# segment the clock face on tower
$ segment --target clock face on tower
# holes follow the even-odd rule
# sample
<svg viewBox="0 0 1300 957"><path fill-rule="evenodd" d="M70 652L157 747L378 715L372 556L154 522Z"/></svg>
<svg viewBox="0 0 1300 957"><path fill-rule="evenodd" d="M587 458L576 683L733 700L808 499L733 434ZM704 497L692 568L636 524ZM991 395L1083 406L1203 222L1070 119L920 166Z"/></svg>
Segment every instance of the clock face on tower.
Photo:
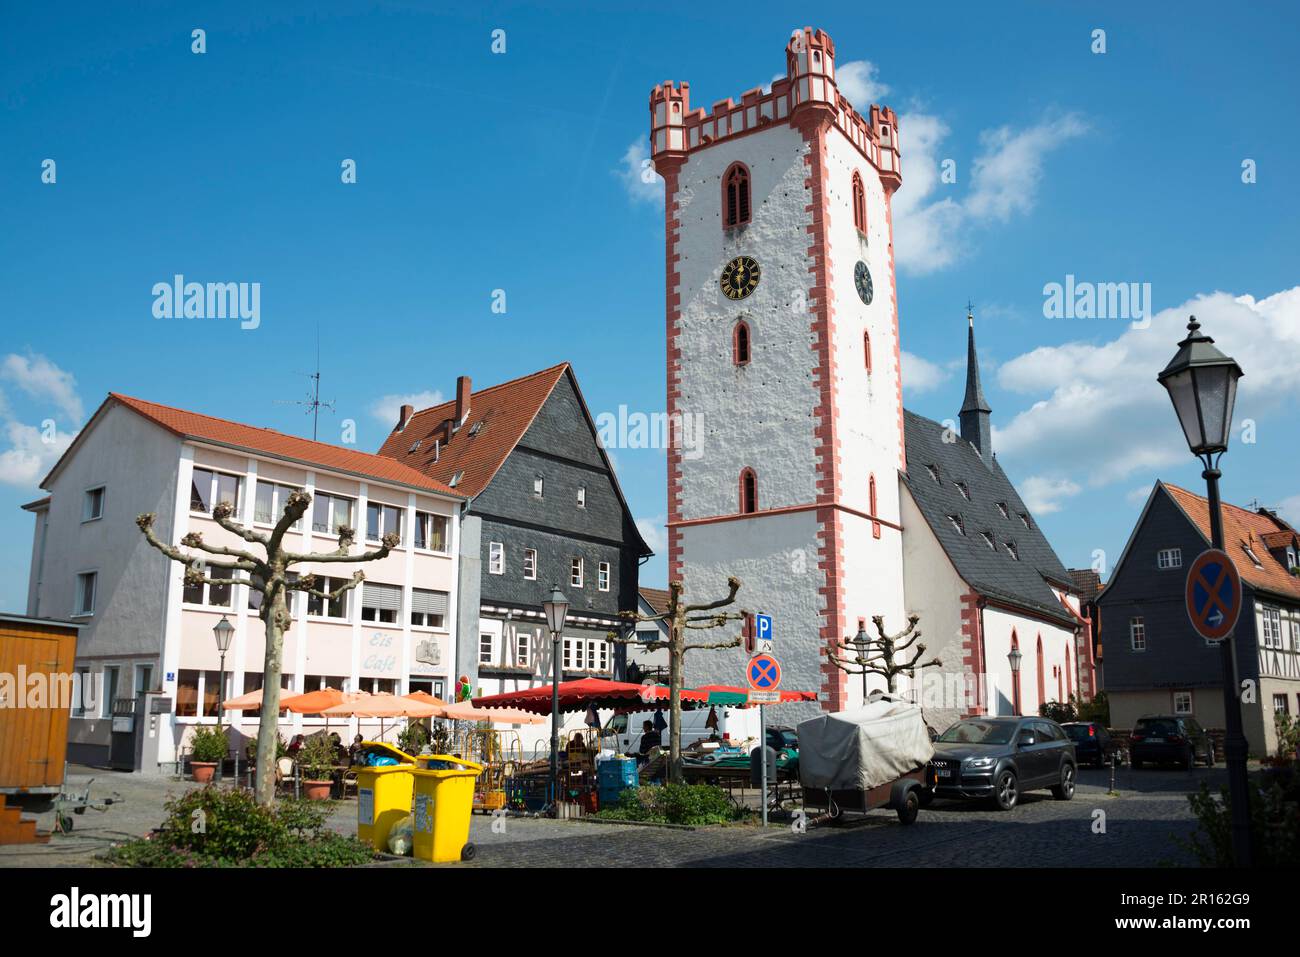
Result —
<svg viewBox="0 0 1300 957"><path fill-rule="evenodd" d="M871 304L873 296L873 290L872 281L869 270L865 262L859 260L856 265L854 274L856 290L864 304Z"/></svg>
<svg viewBox="0 0 1300 957"><path fill-rule="evenodd" d="M720 282L721 291L731 300L741 300L749 296L755 289L760 279L761 272L759 264L752 258L747 256L739 256L727 263L722 272Z"/></svg>

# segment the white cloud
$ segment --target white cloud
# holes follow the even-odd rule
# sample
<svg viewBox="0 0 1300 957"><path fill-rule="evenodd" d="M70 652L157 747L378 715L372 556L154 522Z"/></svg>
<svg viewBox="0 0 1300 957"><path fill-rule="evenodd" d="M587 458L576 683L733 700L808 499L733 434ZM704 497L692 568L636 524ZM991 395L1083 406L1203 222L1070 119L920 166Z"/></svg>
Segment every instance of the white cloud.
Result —
<svg viewBox="0 0 1300 957"><path fill-rule="evenodd" d="M5 356L0 365L0 378L14 384L23 392L37 401L52 403L68 419L77 424L81 423L84 412L82 403L76 391L76 379L42 355L34 354L23 356L11 353Z"/></svg>
<svg viewBox="0 0 1300 957"><path fill-rule="evenodd" d="M900 116L899 133L906 185L895 197L893 211L896 256L900 268L920 276L952 265L972 244L972 232L1029 213L1035 204L1046 154L1086 132L1087 124L1075 114L1061 114L1020 130L1006 126L984 131L980 136L980 151L970 164L969 186L964 195L957 193L963 178L960 163L957 170L957 185L941 184L941 164L940 147L950 130L940 118L920 112ZM941 185L951 194L938 198L937 191Z"/></svg>
<svg viewBox="0 0 1300 957"><path fill-rule="evenodd" d="M9 418L3 425L9 447L0 453L0 483L34 489L75 438L76 432L54 431L47 443L41 430Z"/></svg>
<svg viewBox="0 0 1300 957"><path fill-rule="evenodd" d="M1300 394L1300 290L1300 285L1257 301L1220 292L1210 293L1155 314L1146 329L1124 324L1118 337L1101 345L1078 342L1034 349L1001 365L997 380L1005 389L1040 397L1001 428L994 427L993 444L1004 464L1017 461L1051 479L1098 488L1136 475L1151 480L1162 470L1191 460L1166 392L1155 379L1176 350L1176 343L1185 336L1187 316L1194 313L1222 350L1236 358L1246 373L1239 386L1232 460L1239 469L1264 468L1262 446L1242 443L1241 419L1256 419L1259 439L1265 440L1277 430L1277 441L1290 441L1281 432L1291 427L1285 419ZM1079 320L1091 335L1107 320ZM1043 463L1061 463L1057 468L1043 471ZM1272 421L1258 421L1271 412L1279 412Z"/></svg>
<svg viewBox="0 0 1300 957"><path fill-rule="evenodd" d="M949 379L951 374L950 368L946 368L906 351L901 352L902 375L904 390L912 394L919 394L930 391Z"/></svg>
<svg viewBox="0 0 1300 957"><path fill-rule="evenodd" d="M630 199L635 202L662 203L664 194L662 178L649 165L648 145L645 138L638 138L628 146L615 172L622 181Z"/></svg>
<svg viewBox="0 0 1300 957"><path fill-rule="evenodd" d="M411 405L417 411L443 403L444 399L441 392L428 390L417 393L386 395L373 401L370 408L371 415L391 429L397 424L402 405Z"/></svg>
<svg viewBox="0 0 1300 957"><path fill-rule="evenodd" d="M1145 503L1154 487L1154 483L1146 483L1132 489L1126 494L1125 498L1127 502L1133 505L1141 505Z"/></svg>
<svg viewBox="0 0 1300 957"><path fill-rule="evenodd" d="M1018 487L1024 501L1031 513L1039 516L1059 511L1062 506L1062 499L1076 496L1083 489L1077 483L1065 478L1052 478L1036 475L1021 481Z"/></svg>
<svg viewBox="0 0 1300 957"><path fill-rule="evenodd" d="M835 69L835 79L838 89L855 107L861 113L866 114L872 104L880 102L891 88L878 80L878 69L871 61L857 60L838 64Z"/></svg>
<svg viewBox="0 0 1300 957"><path fill-rule="evenodd" d="M666 538L666 516L661 514L653 517L635 519L635 525L648 546L658 556L663 556L666 552L667 545Z"/></svg>
<svg viewBox="0 0 1300 957"><path fill-rule="evenodd" d="M1300 526L1300 494L1285 498L1280 504L1278 509L1283 518L1294 526Z"/></svg>

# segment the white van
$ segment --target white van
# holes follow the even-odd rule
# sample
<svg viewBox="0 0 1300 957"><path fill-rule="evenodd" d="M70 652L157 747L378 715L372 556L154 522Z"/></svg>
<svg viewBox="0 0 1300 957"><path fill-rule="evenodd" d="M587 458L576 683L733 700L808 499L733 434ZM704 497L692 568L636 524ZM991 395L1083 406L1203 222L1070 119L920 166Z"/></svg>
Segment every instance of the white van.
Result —
<svg viewBox="0 0 1300 957"><path fill-rule="evenodd" d="M717 736L730 744L739 745L750 739L755 746L759 735L759 708L715 706L682 710L681 747L686 748L696 741L709 739L716 731L705 726L711 710L715 711L718 719ZM626 754L639 754L645 721L654 721L655 711L641 711L628 714L618 714L611 717L606 725L606 729L616 734L619 752ZM662 745L666 748L669 742L669 728L665 725L661 732ZM662 713L665 722L669 721L668 708L663 708Z"/></svg>

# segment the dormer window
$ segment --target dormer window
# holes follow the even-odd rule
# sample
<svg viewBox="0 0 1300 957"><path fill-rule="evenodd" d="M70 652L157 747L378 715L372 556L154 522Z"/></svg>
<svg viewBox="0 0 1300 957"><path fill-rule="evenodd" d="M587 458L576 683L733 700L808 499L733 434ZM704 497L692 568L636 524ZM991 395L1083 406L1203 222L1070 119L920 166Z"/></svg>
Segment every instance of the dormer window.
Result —
<svg viewBox="0 0 1300 957"><path fill-rule="evenodd" d="M1004 502L998 502L997 505L998 510L1003 518L1008 518L1009 514L1008 505Z"/></svg>
<svg viewBox="0 0 1300 957"><path fill-rule="evenodd" d="M1246 554L1254 564L1256 568L1263 568L1262 563L1248 543L1243 542L1242 547Z"/></svg>
<svg viewBox="0 0 1300 957"><path fill-rule="evenodd" d="M982 531L981 536L990 550L996 551L996 544L993 535L987 531Z"/></svg>
<svg viewBox="0 0 1300 957"><path fill-rule="evenodd" d="M1032 528L1031 521L1029 517L1026 513L1020 512L1019 516L1022 523L1026 528Z"/></svg>
<svg viewBox="0 0 1300 957"><path fill-rule="evenodd" d="M1013 560L1019 560L1018 550L1016 544L1009 541L1004 543L1004 546Z"/></svg>
<svg viewBox="0 0 1300 957"><path fill-rule="evenodd" d="M483 421L479 420L473 424L468 433L471 438L477 435L481 432L483 425Z"/></svg>
<svg viewBox="0 0 1300 957"><path fill-rule="evenodd" d="M722 206L724 227L732 228L748 224L751 220L750 174L745 165L741 163L734 163L727 170L723 178L723 193Z"/></svg>
<svg viewBox="0 0 1300 957"><path fill-rule="evenodd" d="M449 487L456 487L463 478L464 472L462 470L454 473L454 474L449 482Z"/></svg>
<svg viewBox="0 0 1300 957"><path fill-rule="evenodd" d="M955 483L955 486L964 498L969 501L971 497L969 489L966 483L959 481Z"/></svg>
<svg viewBox="0 0 1300 957"><path fill-rule="evenodd" d="M409 449L408 454L412 454L419 450L422 440L416 440Z"/></svg>
<svg viewBox="0 0 1300 957"><path fill-rule="evenodd" d="M536 475L533 482L533 493L535 497L539 498L543 497L544 483L543 477L540 475Z"/></svg>
<svg viewBox="0 0 1300 957"><path fill-rule="evenodd" d="M946 516L954 528L958 533L963 535L965 534L963 521L961 516L956 514Z"/></svg>
<svg viewBox="0 0 1300 957"><path fill-rule="evenodd" d="M938 467L932 464L927 464L926 468L931 478L936 482L940 482L940 475Z"/></svg>

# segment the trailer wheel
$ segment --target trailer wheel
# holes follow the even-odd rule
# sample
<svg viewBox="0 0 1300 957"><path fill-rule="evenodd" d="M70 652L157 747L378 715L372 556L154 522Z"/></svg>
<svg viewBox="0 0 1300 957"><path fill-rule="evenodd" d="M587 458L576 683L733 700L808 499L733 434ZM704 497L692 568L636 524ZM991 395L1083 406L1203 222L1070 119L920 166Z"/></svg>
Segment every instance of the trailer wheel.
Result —
<svg viewBox="0 0 1300 957"><path fill-rule="evenodd" d="M913 824L918 817L920 806L920 799L916 789L910 789L907 794L902 804L898 807L896 812L901 824L908 825Z"/></svg>
<svg viewBox="0 0 1300 957"><path fill-rule="evenodd" d="M74 825L73 818L69 815L65 814L61 814L59 818L59 829L61 833L70 834L73 830Z"/></svg>

